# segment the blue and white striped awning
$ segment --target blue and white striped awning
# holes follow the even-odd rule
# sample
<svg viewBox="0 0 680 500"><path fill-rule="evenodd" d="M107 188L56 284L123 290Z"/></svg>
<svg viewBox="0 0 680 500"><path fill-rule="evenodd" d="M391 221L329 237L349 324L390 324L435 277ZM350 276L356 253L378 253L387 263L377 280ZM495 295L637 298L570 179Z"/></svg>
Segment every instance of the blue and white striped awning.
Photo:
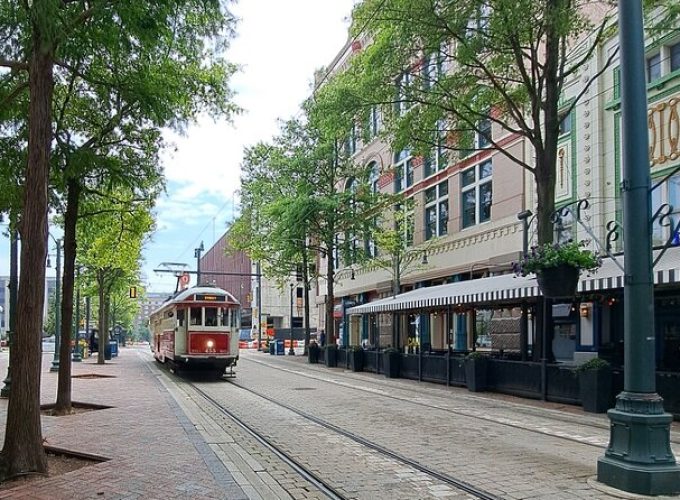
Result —
<svg viewBox="0 0 680 500"><path fill-rule="evenodd" d="M391 297L381 299L348 309L348 314L361 314L453 306L467 304L489 305L495 303L540 296L540 292L535 277L517 277L513 274L502 275L417 289ZM606 258L597 273L583 274L578 289L578 293L585 293L623 288L624 278L623 273L612 259ZM680 248L671 248L663 256L655 267L653 275L655 285L666 285L680 282ZM623 256L617 256L618 262L623 265Z"/></svg>

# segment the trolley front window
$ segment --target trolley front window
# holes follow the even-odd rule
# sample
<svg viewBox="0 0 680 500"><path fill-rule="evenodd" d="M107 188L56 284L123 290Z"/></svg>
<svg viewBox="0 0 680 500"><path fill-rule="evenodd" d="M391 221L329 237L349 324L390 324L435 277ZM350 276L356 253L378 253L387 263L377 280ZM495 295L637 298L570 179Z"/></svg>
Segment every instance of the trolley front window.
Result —
<svg viewBox="0 0 680 500"><path fill-rule="evenodd" d="M218 308L214 307L205 307L205 326L218 326Z"/></svg>
<svg viewBox="0 0 680 500"><path fill-rule="evenodd" d="M191 307L190 310L190 325L194 326L198 326L202 325L202 308L200 307Z"/></svg>

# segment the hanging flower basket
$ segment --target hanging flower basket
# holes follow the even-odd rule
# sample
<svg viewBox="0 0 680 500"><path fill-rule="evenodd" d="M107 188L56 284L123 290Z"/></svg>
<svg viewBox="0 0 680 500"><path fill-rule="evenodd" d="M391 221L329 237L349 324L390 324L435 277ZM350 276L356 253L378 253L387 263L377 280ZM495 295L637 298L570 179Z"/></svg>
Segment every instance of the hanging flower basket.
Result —
<svg viewBox="0 0 680 500"><path fill-rule="evenodd" d="M574 297L579 282L580 269L571 265L566 264L562 264L557 266L545 268L537 272L536 276L541 291L544 296L550 298Z"/></svg>
<svg viewBox="0 0 680 500"><path fill-rule="evenodd" d="M513 264L514 272L521 277L535 272L541 291L545 297L552 298L571 297L575 294L578 284L580 272L584 270L592 273L601 266L601 259L597 254L585 249L586 241L580 242L569 241L563 244L551 244L535 247L519 261Z"/></svg>

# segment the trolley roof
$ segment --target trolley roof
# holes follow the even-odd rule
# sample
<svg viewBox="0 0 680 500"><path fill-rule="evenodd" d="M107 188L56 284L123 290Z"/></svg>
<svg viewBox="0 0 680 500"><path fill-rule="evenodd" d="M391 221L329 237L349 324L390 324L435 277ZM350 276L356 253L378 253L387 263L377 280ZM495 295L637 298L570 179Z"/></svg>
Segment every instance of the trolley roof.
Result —
<svg viewBox="0 0 680 500"><path fill-rule="evenodd" d="M223 304L236 305L240 305L239 301L229 292L218 287L206 286L199 286L189 288L180 292L176 295L165 302L151 314L153 315L171 305L184 302L194 302L202 304L208 303L212 303L216 305ZM223 295L226 297L226 301L217 301L214 297Z"/></svg>

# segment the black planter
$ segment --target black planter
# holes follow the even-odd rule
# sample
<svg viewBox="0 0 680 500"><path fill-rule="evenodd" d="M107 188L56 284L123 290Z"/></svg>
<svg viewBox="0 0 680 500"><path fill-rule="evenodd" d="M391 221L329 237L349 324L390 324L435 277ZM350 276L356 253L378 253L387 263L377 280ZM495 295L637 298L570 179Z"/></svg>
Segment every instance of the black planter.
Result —
<svg viewBox="0 0 680 500"><path fill-rule="evenodd" d="M349 353L350 366L351 370L355 372L359 372L363 371L363 351L361 348L356 350L350 350Z"/></svg>
<svg viewBox="0 0 680 500"><path fill-rule="evenodd" d="M584 370L579 372L579 391L584 411L594 413L604 413L611 407L612 399L612 373L610 368L603 368L595 370Z"/></svg>
<svg viewBox="0 0 680 500"><path fill-rule="evenodd" d="M319 361L319 357L320 349L317 343L310 343L308 346L308 362L311 364L317 364Z"/></svg>
<svg viewBox="0 0 680 500"><path fill-rule="evenodd" d="M545 297L552 298L573 297L576 292L578 284L580 272L579 268L569 265L563 264L558 266L545 268L536 273L538 283L542 293Z"/></svg>
<svg viewBox="0 0 680 500"><path fill-rule="evenodd" d="M481 392L486 390L487 386L487 362L486 358L478 358L474 359L465 359L465 380L468 390L472 392Z"/></svg>
<svg viewBox="0 0 680 500"><path fill-rule="evenodd" d="M395 352L390 351L388 352L383 352L382 356L384 373L387 378L399 378L401 353Z"/></svg>
<svg viewBox="0 0 680 500"><path fill-rule="evenodd" d="M327 367L337 367L337 345L327 345L325 348L325 362Z"/></svg>

